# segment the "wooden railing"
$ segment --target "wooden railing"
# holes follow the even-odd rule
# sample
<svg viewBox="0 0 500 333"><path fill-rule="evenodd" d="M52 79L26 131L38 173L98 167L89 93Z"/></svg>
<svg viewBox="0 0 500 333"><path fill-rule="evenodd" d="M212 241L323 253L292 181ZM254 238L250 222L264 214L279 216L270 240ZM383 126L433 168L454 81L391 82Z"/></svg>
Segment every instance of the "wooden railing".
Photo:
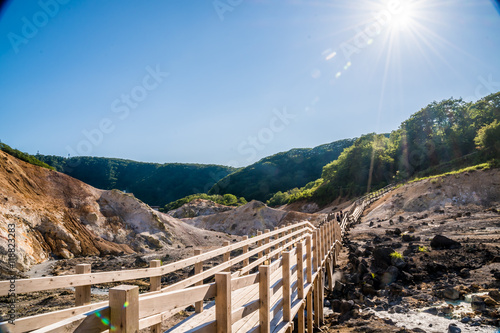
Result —
<svg viewBox="0 0 500 333"><path fill-rule="evenodd" d="M251 238L245 236L242 240L205 253L195 250L195 256L162 266L159 260L153 260L149 268L108 272L92 273L89 265L78 265L76 270L78 274L17 280L15 284L16 293L24 293L61 288L75 287L75 307L43 314L17 319L14 326L6 322L0 323L0 328L12 332L100 332L108 330L112 332L133 332L150 326L154 332L160 332L162 321L191 305L195 305L195 314L192 320L201 322L189 332L231 332L234 325L237 331L284 332L293 328L293 317L298 317L299 332L304 332L305 323L310 328L323 322L323 290L327 282L330 289L334 286L333 271L341 246L341 239L347 225L358 219L365 207L377 197L387 192L381 190L376 194L367 196L353 205L340 224L330 214L318 228L308 222L304 222L264 231ZM91 285L130 280L140 278L150 278L150 291L140 295L137 286L124 285L109 289L109 301L90 304ZM194 275L168 286L161 287L161 276L194 265ZM255 289L256 297L234 309L230 301L244 288ZM222 256L222 263L203 271L203 262ZM0 281L0 296L7 295L10 287L10 281ZM215 318L208 320L200 320L203 311L215 311ZM215 281L209 284L202 283L211 277ZM237 251L237 256L231 257Z"/></svg>

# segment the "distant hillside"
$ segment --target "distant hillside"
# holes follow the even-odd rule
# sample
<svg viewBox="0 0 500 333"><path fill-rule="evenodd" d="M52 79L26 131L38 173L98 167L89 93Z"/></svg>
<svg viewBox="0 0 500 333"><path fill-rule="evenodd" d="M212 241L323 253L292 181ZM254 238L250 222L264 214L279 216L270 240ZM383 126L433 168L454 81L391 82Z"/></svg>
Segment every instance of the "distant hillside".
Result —
<svg viewBox="0 0 500 333"><path fill-rule="evenodd" d="M293 149L286 152L282 152L265 158L249 166L239 170L220 180L210 189L209 194L224 194L228 193L251 200L256 199L256 200L265 201L271 197L275 192L288 190L297 187L301 187L321 176L323 166L338 158L342 151L353 144L356 139L346 139L312 148Z"/></svg>
<svg viewBox="0 0 500 333"><path fill-rule="evenodd" d="M146 163L120 159L95 157L79 157L65 158L57 156L36 155L38 159L54 167L59 171L80 180L97 188L106 190L117 189L131 193L136 197L150 205L160 206L188 195L207 191L219 180L236 170L235 168L217 165L186 164L176 163L161 164L153 163Z"/></svg>

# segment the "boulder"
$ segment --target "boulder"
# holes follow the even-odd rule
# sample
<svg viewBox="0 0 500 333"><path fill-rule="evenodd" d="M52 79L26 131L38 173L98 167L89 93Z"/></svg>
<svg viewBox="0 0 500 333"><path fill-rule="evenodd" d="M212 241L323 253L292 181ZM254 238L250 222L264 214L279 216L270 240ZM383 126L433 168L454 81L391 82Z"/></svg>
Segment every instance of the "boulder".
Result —
<svg viewBox="0 0 500 333"><path fill-rule="evenodd" d="M455 325L457 324L450 324L448 328L448 332L451 333L461 333L461 329L460 328Z"/></svg>
<svg viewBox="0 0 500 333"><path fill-rule="evenodd" d="M437 235L432 239L430 244L433 249L451 249L460 248L461 244L458 242L441 235Z"/></svg>
<svg viewBox="0 0 500 333"><path fill-rule="evenodd" d="M471 301L471 308L475 311L481 312L485 310L486 309L486 305L483 299L480 297L476 295L473 295Z"/></svg>
<svg viewBox="0 0 500 333"><path fill-rule="evenodd" d="M449 287L444 290L443 295L446 298L452 300L456 300L460 298L460 292L453 288Z"/></svg>
<svg viewBox="0 0 500 333"><path fill-rule="evenodd" d="M382 276L381 280L382 284L387 285L391 284L392 283L397 279L399 272L398 268L394 266L390 266L384 273Z"/></svg>
<svg viewBox="0 0 500 333"><path fill-rule="evenodd" d="M372 255L374 260L373 262L375 266L382 268L385 268L391 265L391 259L390 254L394 252L393 248L387 247L376 247L373 251Z"/></svg>

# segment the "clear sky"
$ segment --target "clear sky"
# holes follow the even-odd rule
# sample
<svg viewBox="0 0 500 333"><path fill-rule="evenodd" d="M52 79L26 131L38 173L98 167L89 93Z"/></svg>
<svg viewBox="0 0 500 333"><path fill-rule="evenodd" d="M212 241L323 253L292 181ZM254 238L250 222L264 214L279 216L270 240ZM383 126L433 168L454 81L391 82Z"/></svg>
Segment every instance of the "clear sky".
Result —
<svg viewBox="0 0 500 333"><path fill-rule="evenodd" d="M391 132L410 115L432 102L454 97L475 100L500 89L500 17L496 3L490 0L353 1L349 0L151 0L147 1L117 0L104 1L92 0L14 0L5 5L0 22L0 140L23 151L51 155L84 155L114 157L153 162L192 162L244 166L266 156L293 148L310 147L371 132Z"/></svg>

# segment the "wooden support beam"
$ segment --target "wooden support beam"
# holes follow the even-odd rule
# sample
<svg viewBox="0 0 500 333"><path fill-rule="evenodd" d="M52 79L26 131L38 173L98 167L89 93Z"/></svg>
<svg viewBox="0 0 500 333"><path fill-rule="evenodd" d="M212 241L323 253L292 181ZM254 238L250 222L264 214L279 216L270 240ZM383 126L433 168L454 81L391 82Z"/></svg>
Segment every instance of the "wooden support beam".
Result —
<svg viewBox="0 0 500 333"><path fill-rule="evenodd" d="M248 253L249 249L249 245L244 245L242 248L243 253L242 254ZM243 267L244 267L248 266L250 262L249 259L250 258L247 258L243 260ZM246 235L241 239L244 241L248 240L248 236ZM246 272L242 275L248 275L248 272Z"/></svg>
<svg viewBox="0 0 500 333"><path fill-rule="evenodd" d="M217 288L217 292L215 302L216 321L217 333L232 333L232 314L231 291L231 274L228 272L221 273L215 274L215 281Z"/></svg>
<svg viewBox="0 0 500 333"><path fill-rule="evenodd" d="M260 333L271 333L270 323L271 319L270 313L271 307L271 271L270 266L266 265L260 265L259 268L259 311Z"/></svg>
<svg viewBox="0 0 500 333"><path fill-rule="evenodd" d="M296 250L297 256L297 286L298 298L300 299L304 299L304 275L303 254L303 243L298 241L297 246L297 252Z"/></svg>
<svg viewBox="0 0 500 333"><path fill-rule="evenodd" d="M203 272L203 262L199 262L195 264L194 269L194 273L195 275ZM202 300L195 303L195 311L196 313L200 313L203 312L203 300ZM195 249L194 251L194 255L200 255L202 254L202 250L200 249ZM200 281L195 284L196 286L203 285L203 281Z"/></svg>
<svg viewBox="0 0 500 333"><path fill-rule="evenodd" d="M306 301L307 321L307 331L308 333L312 333L313 331L313 291L311 288L310 291L307 295Z"/></svg>
<svg viewBox="0 0 500 333"><path fill-rule="evenodd" d="M139 289L137 286L123 285L109 289L110 322L110 331L116 333L135 333L139 331Z"/></svg>
<svg viewBox="0 0 500 333"><path fill-rule="evenodd" d="M319 318L320 324L324 324L324 277L325 273L323 268L321 268L319 276L319 288L318 292L319 296Z"/></svg>
<svg viewBox="0 0 500 333"><path fill-rule="evenodd" d="M283 260L282 264L283 298L283 322L291 322L293 319L291 313L291 255L289 251L285 251L287 252L283 252L282 259Z"/></svg>
<svg viewBox="0 0 500 333"><path fill-rule="evenodd" d="M77 306L86 305L91 303L91 285L84 285L86 286L81 286L75 287L75 305ZM91 271L91 265L89 264L78 264L75 268L75 273L78 274L83 274L90 273Z"/></svg>
<svg viewBox="0 0 500 333"><path fill-rule="evenodd" d="M327 271L328 281L328 286L330 291L333 291L333 252L329 257L328 261L326 262L328 263L326 267Z"/></svg>
<svg viewBox="0 0 500 333"><path fill-rule="evenodd" d="M320 310L320 303L319 288L320 290L319 283L319 275L318 273L317 277L314 282L314 300L313 298L314 304L314 323L316 327L320 327L320 315L319 317Z"/></svg>
<svg viewBox="0 0 500 333"><path fill-rule="evenodd" d="M157 291L161 290L161 276L157 276L153 277L150 277L150 291ZM154 333L161 333L162 331L162 324L160 323L154 324L156 325L151 326L151 332ZM161 260L151 260L150 263L150 267L154 268L156 267L160 267L161 265ZM195 253L196 255L196 251L195 249Z"/></svg>
<svg viewBox="0 0 500 333"><path fill-rule="evenodd" d="M305 333L305 306L303 302L302 305L300 307L297 316L298 314L298 319L297 332L300 333Z"/></svg>

